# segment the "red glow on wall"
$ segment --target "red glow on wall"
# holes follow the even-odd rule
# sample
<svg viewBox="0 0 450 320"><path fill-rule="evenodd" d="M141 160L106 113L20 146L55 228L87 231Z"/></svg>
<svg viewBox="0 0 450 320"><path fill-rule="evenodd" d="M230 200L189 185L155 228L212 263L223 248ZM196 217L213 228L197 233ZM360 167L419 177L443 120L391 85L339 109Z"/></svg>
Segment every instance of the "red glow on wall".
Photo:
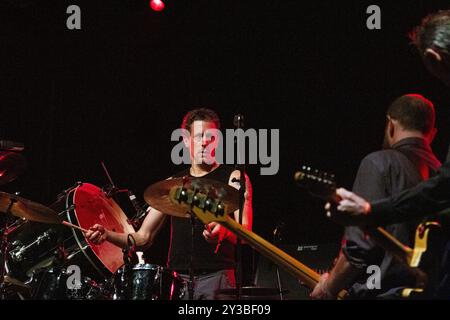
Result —
<svg viewBox="0 0 450 320"><path fill-rule="evenodd" d="M165 5L163 1L159 0L150 0L150 6L154 11L158 11L158 12L162 11L165 7Z"/></svg>

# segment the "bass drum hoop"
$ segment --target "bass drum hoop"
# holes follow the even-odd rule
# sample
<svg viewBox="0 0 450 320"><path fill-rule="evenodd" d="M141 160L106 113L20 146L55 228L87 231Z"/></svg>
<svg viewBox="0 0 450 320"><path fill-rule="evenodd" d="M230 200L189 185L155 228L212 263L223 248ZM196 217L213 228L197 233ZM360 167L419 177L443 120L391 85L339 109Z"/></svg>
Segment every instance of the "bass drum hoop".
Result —
<svg viewBox="0 0 450 320"><path fill-rule="evenodd" d="M122 265L115 270L110 270L92 248L85 238L83 233L79 230L71 227L71 231L80 250L84 256L99 274L102 278L108 278L118 270ZM66 214L67 220L71 223L75 225L80 226L80 224L77 213L76 199L77 191L84 185L100 189L94 185L89 183L80 182L75 186L67 191L65 204L66 206ZM126 225L130 232L134 231L133 227L130 225Z"/></svg>

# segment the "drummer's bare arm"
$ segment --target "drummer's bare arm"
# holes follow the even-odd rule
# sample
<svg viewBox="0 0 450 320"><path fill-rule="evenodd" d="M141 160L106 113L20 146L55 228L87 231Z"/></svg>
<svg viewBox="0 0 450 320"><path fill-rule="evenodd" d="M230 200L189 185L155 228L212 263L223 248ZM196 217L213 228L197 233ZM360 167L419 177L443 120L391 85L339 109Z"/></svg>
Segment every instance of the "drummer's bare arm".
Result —
<svg viewBox="0 0 450 320"><path fill-rule="evenodd" d="M165 215L156 209L150 208L140 228L137 232L131 234L135 240L138 248L146 247L150 246L154 238L163 224L165 219ZM105 241L110 242L122 248L124 248L127 244L128 234L124 233L118 233L110 230L106 230L103 226L96 224L88 230L85 236L90 241L95 244L100 244Z"/></svg>
<svg viewBox="0 0 450 320"><path fill-rule="evenodd" d="M205 229L203 235L208 242L215 243L222 240L226 238L233 243L236 243L237 241L236 235L231 232L224 227L214 222L209 224L210 230ZM252 204L252 186L249 177L245 174L246 185L245 200L243 209L242 226L248 230L252 230L253 211ZM229 185L237 189L240 189L239 178L240 180L240 173L237 169L230 174ZM234 211L234 219L239 223L239 210Z"/></svg>

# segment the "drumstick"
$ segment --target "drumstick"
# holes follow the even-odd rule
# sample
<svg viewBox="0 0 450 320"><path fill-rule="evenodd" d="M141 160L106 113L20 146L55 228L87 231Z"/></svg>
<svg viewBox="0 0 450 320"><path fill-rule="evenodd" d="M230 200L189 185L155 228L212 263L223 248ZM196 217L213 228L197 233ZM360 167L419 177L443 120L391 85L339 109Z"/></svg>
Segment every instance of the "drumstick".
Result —
<svg viewBox="0 0 450 320"><path fill-rule="evenodd" d="M89 231L85 229L75 225L66 221L62 221L62 224L68 227L69 227L80 230L81 231L85 233L86 233Z"/></svg>

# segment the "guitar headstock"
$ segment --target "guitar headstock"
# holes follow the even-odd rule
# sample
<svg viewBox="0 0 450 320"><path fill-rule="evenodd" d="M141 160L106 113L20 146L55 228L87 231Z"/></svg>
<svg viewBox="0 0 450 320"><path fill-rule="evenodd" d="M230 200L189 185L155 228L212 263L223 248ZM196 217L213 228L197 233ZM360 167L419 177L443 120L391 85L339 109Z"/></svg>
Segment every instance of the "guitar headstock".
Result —
<svg viewBox="0 0 450 320"><path fill-rule="evenodd" d="M334 196L336 189L336 183L334 174L332 174L312 168L308 166L302 166L300 170L296 172L294 178L297 183L300 187L306 188L309 192L315 196L328 200Z"/></svg>
<svg viewBox="0 0 450 320"><path fill-rule="evenodd" d="M169 197L172 202L176 204L185 206L187 210L192 212L205 224L212 222L226 221L227 210L227 206L220 200L220 196L216 196L214 190L211 190L207 193L191 187L177 186L170 189Z"/></svg>

